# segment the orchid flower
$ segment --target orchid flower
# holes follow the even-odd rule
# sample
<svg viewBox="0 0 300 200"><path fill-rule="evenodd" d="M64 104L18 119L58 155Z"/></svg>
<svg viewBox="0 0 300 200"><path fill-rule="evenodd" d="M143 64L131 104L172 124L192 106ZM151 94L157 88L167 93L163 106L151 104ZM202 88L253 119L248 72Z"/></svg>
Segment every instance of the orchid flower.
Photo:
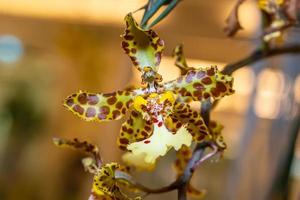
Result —
<svg viewBox="0 0 300 200"><path fill-rule="evenodd" d="M221 73L216 67L189 70L186 75L180 77L172 81L162 83L162 76L157 72L165 45L163 40L152 30L144 30L139 26L130 13L125 17L126 27L125 32L122 36L122 47L131 60L133 64L141 73L142 83L145 85L139 88L121 90L106 94L81 91L66 98L63 105L74 114L82 119L89 121L96 121L100 122L114 120L118 120L128 115L127 119L122 125L117 143L120 148L128 152L124 157L124 161L134 165L145 164L149 166L153 166L158 158L165 155L171 149L179 150L184 145L190 146L192 141L199 142L212 137L199 113L191 109L187 101L178 101L178 96L183 97L192 101L201 101L207 99L219 99L225 96L233 93L232 85L234 81L232 77ZM140 163L137 158L141 158Z"/></svg>
<svg viewBox="0 0 300 200"><path fill-rule="evenodd" d="M93 183L91 193L89 200L113 200L117 199L124 200L135 200L142 199L139 197L130 198L121 191L121 188L128 188L128 190L133 191L132 189L134 186L131 182L131 177L128 168L113 162L111 163L103 164L100 156L98 147L86 142L87 141L82 142L77 139L71 140L64 139L58 138L54 138L53 141L56 146L63 147L67 147L82 151L88 154L93 157L88 157L83 159L82 162L85 169L87 171L94 175L93 179Z"/></svg>
<svg viewBox="0 0 300 200"><path fill-rule="evenodd" d="M297 19L296 15L297 11L297 6L298 0L257 0L258 6L262 13L265 17L265 24L263 36L263 41L268 42L274 39L282 37L282 31L296 24ZM239 21L238 8L247 0L237 0L229 16L226 21L228 23L224 29L228 36L234 36L238 30L242 29Z"/></svg>

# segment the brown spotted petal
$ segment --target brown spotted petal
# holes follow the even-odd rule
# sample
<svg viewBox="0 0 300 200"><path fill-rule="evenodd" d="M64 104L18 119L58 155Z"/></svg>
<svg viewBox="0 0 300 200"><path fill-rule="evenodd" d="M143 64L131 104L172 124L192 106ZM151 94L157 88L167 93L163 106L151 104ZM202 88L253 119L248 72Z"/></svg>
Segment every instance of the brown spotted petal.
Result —
<svg viewBox="0 0 300 200"><path fill-rule="evenodd" d="M224 127L223 125L218 122L214 121L210 121L209 126L210 131L212 138L213 142L214 140L218 146L220 150L225 150L227 148L227 144L226 144L222 135L222 131Z"/></svg>
<svg viewBox="0 0 300 200"><path fill-rule="evenodd" d="M183 46L184 45L180 44L178 45L177 45L173 51L173 55L175 58L175 65L180 69L181 73L181 75L185 75L189 70L194 70L194 68L188 66L186 60L186 59L183 52Z"/></svg>
<svg viewBox="0 0 300 200"><path fill-rule="evenodd" d="M132 93L128 91L120 91L106 94L98 93L92 93L80 91L66 98L64 102L64 106L74 114L84 120L89 121L97 121L101 122L104 121L117 120L123 117L126 113L131 105L132 101Z"/></svg>
<svg viewBox="0 0 300 200"><path fill-rule="evenodd" d="M164 86L166 90L172 90L176 93L181 95L183 97L191 97L195 101L202 101L207 99L212 98L216 100L221 98L234 92L232 88L233 82L233 77L226 75L221 73L223 72L218 71L217 67L209 67L211 68L203 69L191 70L185 75L165 84Z"/></svg>
<svg viewBox="0 0 300 200"><path fill-rule="evenodd" d="M76 138L72 140L65 139L59 138L53 138L53 141L56 146L63 147L74 148L72 149L80 150L88 154L93 156L95 160L99 163L102 163L101 158L98 147L86 141L80 141Z"/></svg>
<svg viewBox="0 0 300 200"><path fill-rule="evenodd" d="M174 112L169 116L172 120L171 125L167 124L166 126L171 130L174 131L181 127L184 123L185 124L187 129L193 137L193 141L200 142L211 137L209 131L204 122L204 121L199 112L192 110L188 103L179 103L177 102L174 107Z"/></svg>
<svg viewBox="0 0 300 200"><path fill-rule="evenodd" d="M151 67L153 71L157 72L157 67L160 63L161 58L164 47L164 41L158 37L158 35L152 30L144 30L138 26L137 22L133 18L131 12L125 17L126 27L125 32L122 36L123 38L122 47L127 55L129 56L133 63L139 70L143 72L145 67Z"/></svg>
<svg viewBox="0 0 300 200"><path fill-rule="evenodd" d="M178 177L182 175L187 164L192 155L192 152L190 148L184 145L183 145L179 151L177 151L176 156L176 160L173 166L176 172L177 176ZM188 184L187 189L187 194L192 197L197 198L201 198L205 196L206 190L198 190L195 188L190 184Z"/></svg>
<svg viewBox="0 0 300 200"><path fill-rule="evenodd" d="M108 199L132 200L138 198L130 198L126 195L120 190L120 184L122 184L122 186L132 186L132 185L127 178L132 176L126 174L121 177L117 174L119 174L119 170L121 167L119 164L115 163L108 163L98 169L94 176L93 181L92 192L91 197L93 197L96 199L106 199L103 197L108 197ZM123 184L126 182L128 184Z"/></svg>
<svg viewBox="0 0 300 200"><path fill-rule="evenodd" d="M151 122L144 120L141 113L134 110L130 113L129 119L125 122L123 123L120 131L120 135L118 139L118 145L120 149L125 150L127 149L127 145L131 143L143 140L151 136L153 131L153 125Z"/></svg>

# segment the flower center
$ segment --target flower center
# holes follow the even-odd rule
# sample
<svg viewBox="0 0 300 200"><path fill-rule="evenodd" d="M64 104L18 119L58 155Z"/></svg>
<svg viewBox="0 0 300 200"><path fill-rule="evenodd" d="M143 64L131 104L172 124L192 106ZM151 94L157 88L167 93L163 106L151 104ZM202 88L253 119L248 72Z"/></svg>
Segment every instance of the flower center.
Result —
<svg viewBox="0 0 300 200"><path fill-rule="evenodd" d="M155 123L158 123L159 119L158 120L159 116L164 116L169 115L172 111L173 106L175 101L174 93L170 91L167 91L161 94L156 93L152 93L148 96L145 98L142 96L138 96L134 99L133 106L133 107L143 115L144 119L148 121L151 120Z"/></svg>

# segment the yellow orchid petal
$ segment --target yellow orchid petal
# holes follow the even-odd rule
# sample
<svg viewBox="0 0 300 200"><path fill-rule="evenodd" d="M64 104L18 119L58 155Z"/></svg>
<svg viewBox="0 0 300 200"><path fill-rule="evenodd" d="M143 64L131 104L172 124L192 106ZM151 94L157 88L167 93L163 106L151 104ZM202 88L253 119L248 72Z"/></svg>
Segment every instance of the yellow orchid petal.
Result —
<svg viewBox="0 0 300 200"><path fill-rule="evenodd" d="M161 103L165 102L166 100L170 102L172 105L174 104L176 99L175 100L175 96L173 92L171 91L167 91L161 95L159 100L160 100Z"/></svg>
<svg viewBox="0 0 300 200"><path fill-rule="evenodd" d="M92 158L88 158L90 159L97 162L101 162L101 158L100 154L99 149L97 146L87 142L88 141L81 141L76 138L72 140L59 138L53 138L53 142L56 146L65 148L63 147L71 148L76 150L80 150L84 152L93 156L93 159ZM84 166L88 166L88 163L84 163L83 162ZM85 161L86 162L88 159Z"/></svg>
<svg viewBox="0 0 300 200"><path fill-rule="evenodd" d="M185 75L189 70L194 70L194 68L188 66L187 61L186 63L186 59L183 52L183 46L184 45L180 44L176 46L173 51L173 55L175 58L175 65L180 69L181 73L181 75Z"/></svg>
<svg viewBox="0 0 300 200"><path fill-rule="evenodd" d="M197 142L201 142L205 139L210 139L210 135L209 131L204 122L199 112L191 109L190 105L186 103L180 103L176 102L174 106L173 113L167 117L166 116L165 124L170 131L174 132L179 129L182 125L182 124L186 124L187 129L193 137L193 140Z"/></svg>
<svg viewBox="0 0 300 200"><path fill-rule="evenodd" d="M128 145L127 148L129 150L135 155L137 155L144 154L144 158L143 158L146 163L154 164L157 158L161 156L164 156L172 147L176 150L180 149L182 145L185 145L190 146L192 141L192 137L185 127L182 126L175 134L169 131L163 123L155 123L154 126L154 130L152 136L142 141L133 143Z"/></svg>
<svg viewBox="0 0 300 200"><path fill-rule="evenodd" d="M147 138L152 134L153 130L153 125L149 122L151 121L146 121L143 117L141 113L138 112L133 110L131 112L128 120L122 124L119 137L117 141L119 148L123 150L127 150L127 145L131 143L143 140Z"/></svg>
<svg viewBox="0 0 300 200"><path fill-rule="evenodd" d="M94 176L91 197L92 197L97 200L98 199L106 199L104 198L113 199L128 200L132 200L141 199L138 197L131 198L121 191L120 187L126 188L127 189L133 192L138 191L136 187L131 183L131 176L126 172L123 170L127 167L120 166L119 164L112 162L114 163L109 163L104 165L97 169L97 170Z"/></svg>
<svg viewBox="0 0 300 200"><path fill-rule="evenodd" d="M133 63L140 71L144 71L145 67L150 67L153 71L157 72L157 67L160 63L162 52L164 49L164 41L158 37L158 35L152 30L144 30L138 26L137 22L134 19L130 12L125 18L126 25L126 29L124 35L122 35L123 39L122 46L126 54L129 56Z"/></svg>
<svg viewBox="0 0 300 200"><path fill-rule="evenodd" d="M135 97L133 101L133 105L134 109L142 113L143 111L143 109L141 109L147 105L147 100L145 99L141 96L136 96L138 97Z"/></svg>
<svg viewBox="0 0 300 200"><path fill-rule="evenodd" d="M233 76L226 75L221 72L215 67L209 67L211 68L204 69L190 70L187 74L165 84L164 86L166 90L171 90L175 92L175 93L179 93L182 97L191 97L195 101L201 101L210 98L219 99L225 96L233 93L234 91L232 87L233 83Z"/></svg>
<svg viewBox="0 0 300 200"><path fill-rule="evenodd" d="M106 194L112 197L116 189L115 184L115 171L118 167L119 169L119 164L115 163L108 163L110 164L105 164L105 165L98 169L94 177L93 181L93 185L92 189L95 194L100 195Z"/></svg>
<svg viewBox="0 0 300 200"><path fill-rule="evenodd" d="M80 91L66 98L64 102L64 106L74 114L84 120L89 121L97 121L101 122L104 121L117 120L123 117L126 113L131 105L133 97L131 91L120 91L106 94L98 93L91 93Z"/></svg>
<svg viewBox="0 0 300 200"><path fill-rule="evenodd" d="M221 123L214 121L210 121L210 122L209 126L212 138L212 140L216 142L216 143L221 149L225 150L227 148L227 144L224 141L223 134L222 136L222 131L224 127Z"/></svg>

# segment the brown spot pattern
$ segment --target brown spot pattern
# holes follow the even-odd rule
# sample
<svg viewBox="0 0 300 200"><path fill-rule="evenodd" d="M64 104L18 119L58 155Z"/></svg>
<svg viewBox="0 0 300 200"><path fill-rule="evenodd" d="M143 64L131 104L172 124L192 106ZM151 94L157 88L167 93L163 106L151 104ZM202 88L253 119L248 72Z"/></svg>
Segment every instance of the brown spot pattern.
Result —
<svg viewBox="0 0 300 200"><path fill-rule="evenodd" d="M207 69L189 69L186 75L180 77L175 80L168 83L165 88L168 90L172 90L178 93L183 97L189 97L187 98L183 98L182 100L187 102L191 99L197 101L201 101L208 98L212 97L215 99L219 99L234 92L232 88L233 83L233 79L231 76L222 74L216 67L212 67Z"/></svg>
<svg viewBox="0 0 300 200"><path fill-rule="evenodd" d="M104 94L98 93L92 93L79 91L78 93L73 94L66 98L64 102L64 106L73 113L78 116L82 119L89 121L104 121L115 120L119 119L126 114L127 110L130 108L132 100L131 92L126 90L127 91L121 91ZM127 107L123 106L127 104Z"/></svg>
<svg viewBox="0 0 300 200"><path fill-rule="evenodd" d="M153 125L148 122L144 120L141 114L135 111L132 111L127 121L122 124L119 137L118 144L118 145L121 150L126 150L127 145L132 143L135 142L143 140L151 136L153 131ZM129 142L126 144L120 142L121 139L125 139Z"/></svg>

